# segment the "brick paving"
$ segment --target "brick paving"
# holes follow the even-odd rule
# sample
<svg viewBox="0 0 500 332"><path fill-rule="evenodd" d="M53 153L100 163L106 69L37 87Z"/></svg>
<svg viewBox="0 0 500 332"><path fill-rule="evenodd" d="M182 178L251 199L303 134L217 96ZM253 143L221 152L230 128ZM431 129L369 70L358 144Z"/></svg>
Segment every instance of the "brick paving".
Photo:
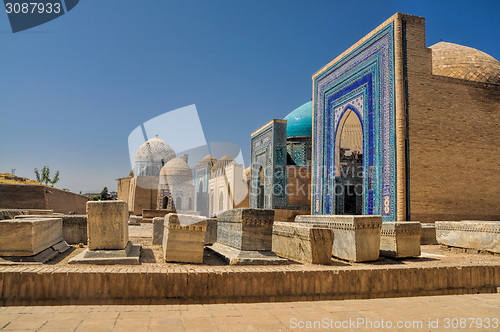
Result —
<svg viewBox="0 0 500 332"><path fill-rule="evenodd" d="M493 319L500 320L500 296L496 294L479 294L475 295L463 295L360 300L268 303L240 304L180 305L112 306L52 306L0 307L0 331L89 331L93 332L108 331L180 331L184 332L193 331L292 331L296 330L315 331L337 330L346 331L364 331L383 329L393 331L494 331L500 329ZM398 321L411 327L397 328ZM465 328L463 322L462 318L466 318ZM488 318L490 327L486 328ZM435 324L429 328L429 322ZM453 328L454 323L458 328Z"/></svg>

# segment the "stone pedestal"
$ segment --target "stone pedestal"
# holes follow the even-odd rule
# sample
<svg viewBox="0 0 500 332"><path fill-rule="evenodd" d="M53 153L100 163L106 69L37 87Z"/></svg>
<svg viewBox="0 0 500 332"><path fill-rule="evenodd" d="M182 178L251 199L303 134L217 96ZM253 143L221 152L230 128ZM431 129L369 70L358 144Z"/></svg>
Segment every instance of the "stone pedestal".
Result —
<svg viewBox="0 0 500 332"><path fill-rule="evenodd" d="M422 223L422 228L421 245L438 244L436 238L436 227L434 223Z"/></svg>
<svg viewBox="0 0 500 332"><path fill-rule="evenodd" d="M332 249L334 240L334 234L332 229L315 227L309 224L290 222L274 222L273 228L272 247L272 251L281 256L290 259L315 264L329 264L331 260Z"/></svg>
<svg viewBox="0 0 500 332"><path fill-rule="evenodd" d="M382 224L380 246L380 256L399 258L410 257L417 257L421 255L420 244L422 229L420 222L383 222Z"/></svg>
<svg viewBox="0 0 500 332"><path fill-rule="evenodd" d="M500 253L500 221L463 221L459 222L441 221L436 221L436 237L439 244L454 247L480 250L495 253Z"/></svg>
<svg viewBox="0 0 500 332"><path fill-rule="evenodd" d="M153 237L152 244L155 245L161 245L163 244L163 240L164 224L165 217L157 217L153 218Z"/></svg>
<svg viewBox="0 0 500 332"><path fill-rule="evenodd" d="M205 234L205 245L213 245L217 240L217 235L218 223L217 218L208 218L207 221L207 230Z"/></svg>
<svg viewBox="0 0 500 332"><path fill-rule="evenodd" d="M220 212L217 217L217 242L208 248L221 257L227 262L232 265L256 265L279 264L287 264L288 260L277 257L272 251L272 228L274 220L274 210L256 209L239 208Z"/></svg>
<svg viewBox="0 0 500 332"><path fill-rule="evenodd" d="M205 234L207 226L206 218L198 216L174 214L172 213L165 216L163 238L163 257L166 262L203 263L203 257ZM182 224L187 226L182 226Z"/></svg>
<svg viewBox="0 0 500 332"><path fill-rule="evenodd" d="M123 201L96 201L92 202L87 202L88 243L89 250L97 250L101 249L108 250L124 250L128 242L129 238L128 233L128 210L127 203Z"/></svg>
<svg viewBox="0 0 500 332"><path fill-rule="evenodd" d="M127 203L123 201L97 201L93 202L87 202L88 247L88 248L78 255L69 260L69 263L90 264L139 264L139 260L141 245L133 245L129 242L128 223L129 216Z"/></svg>
<svg viewBox="0 0 500 332"><path fill-rule="evenodd" d="M332 255L338 258L355 262L373 261L378 259L380 247L380 235L382 224L382 216L350 215L311 215L309 216L296 216L296 222L313 224L317 226L331 228L334 232L335 239L332 250Z"/></svg>
<svg viewBox="0 0 500 332"><path fill-rule="evenodd" d="M21 263L25 262L30 263L43 263L53 258L60 252L66 251L69 247L64 241L62 237L62 218L20 218L0 221L0 256L2 257L0 264L4 264Z"/></svg>

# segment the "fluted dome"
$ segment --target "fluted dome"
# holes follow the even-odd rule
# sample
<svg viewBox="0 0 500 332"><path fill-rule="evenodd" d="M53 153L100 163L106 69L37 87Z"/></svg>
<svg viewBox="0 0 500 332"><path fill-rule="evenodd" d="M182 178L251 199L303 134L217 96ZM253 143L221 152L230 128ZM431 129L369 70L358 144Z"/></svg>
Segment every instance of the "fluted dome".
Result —
<svg viewBox="0 0 500 332"><path fill-rule="evenodd" d="M192 182L193 178L193 174L191 169L187 163L183 160L179 158L174 158L167 163L163 167L160 172L160 177L165 176L167 177L167 181L169 185L174 185L183 183Z"/></svg>
<svg viewBox="0 0 500 332"><path fill-rule="evenodd" d="M446 42L441 42L429 47L432 51L432 73L435 75L445 76L473 81L500 84L500 62L491 56L483 52L473 48Z"/></svg>
<svg viewBox="0 0 500 332"><path fill-rule="evenodd" d="M312 101L311 101L304 104L293 111L286 116L283 120L287 120L287 137L302 136L312 136Z"/></svg>
<svg viewBox="0 0 500 332"><path fill-rule="evenodd" d="M215 163L214 168L216 171L220 169L224 169L226 166L235 162L233 158L227 155L224 155L220 160Z"/></svg>
<svg viewBox="0 0 500 332"><path fill-rule="evenodd" d="M217 161L217 159L216 159L210 155L207 155L198 163L196 167L204 165L211 163L212 167Z"/></svg>
<svg viewBox="0 0 500 332"><path fill-rule="evenodd" d="M141 145L137 150L135 154L135 162L162 163L160 162L166 163L175 157L175 151L164 141L157 137L153 137L155 138L150 139Z"/></svg>

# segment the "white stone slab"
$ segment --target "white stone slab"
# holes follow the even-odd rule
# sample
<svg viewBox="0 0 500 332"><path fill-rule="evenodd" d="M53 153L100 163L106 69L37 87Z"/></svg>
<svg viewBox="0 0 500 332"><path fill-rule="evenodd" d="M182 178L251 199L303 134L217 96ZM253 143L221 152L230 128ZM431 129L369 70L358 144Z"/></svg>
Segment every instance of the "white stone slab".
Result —
<svg viewBox="0 0 500 332"><path fill-rule="evenodd" d="M334 239L333 229L316 227L310 224L306 224L293 222L275 222L273 226L272 251L281 256L290 259L315 264L329 264L331 260L332 251Z"/></svg>
<svg viewBox="0 0 500 332"><path fill-rule="evenodd" d="M436 221L436 237L439 244L441 244L453 247L473 249L491 252L494 253L500 253L500 221L463 221L459 222L447 221Z"/></svg>

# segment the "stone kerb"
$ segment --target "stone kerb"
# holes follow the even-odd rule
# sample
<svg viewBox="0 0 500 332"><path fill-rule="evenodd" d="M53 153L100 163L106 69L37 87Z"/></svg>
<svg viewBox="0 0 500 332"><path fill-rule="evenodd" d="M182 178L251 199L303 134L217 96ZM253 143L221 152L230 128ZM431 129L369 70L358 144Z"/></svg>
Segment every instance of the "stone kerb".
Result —
<svg viewBox="0 0 500 332"><path fill-rule="evenodd" d="M23 218L21 219L13 219L0 221L0 256L33 256L62 241L62 218Z"/></svg>
<svg viewBox="0 0 500 332"><path fill-rule="evenodd" d="M436 221L436 237L439 244L454 247L473 249L491 252L494 253L500 253L500 221L463 221L459 222L445 221Z"/></svg>
<svg viewBox="0 0 500 332"><path fill-rule="evenodd" d="M128 226L128 218L129 216L127 203L123 201L99 201L95 202L91 201L87 203L88 240L88 250L121 250L125 249L129 241Z"/></svg>
<svg viewBox="0 0 500 332"><path fill-rule="evenodd" d="M272 248L272 227L274 220L274 210L238 208L239 209L227 210L222 212L217 215L217 242L243 251L259 251L257 250L270 251Z"/></svg>
<svg viewBox="0 0 500 332"><path fill-rule="evenodd" d="M332 255L338 258L355 262L373 261L378 259L380 248L380 241L382 222L382 216L348 215L304 215L296 217L296 222L313 224L317 226L331 228L334 232L335 240L333 244Z"/></svg>
<svg viewBox="0 0 500 332"><path fill-rule="evenodd" d="M272 251L281 256L290 259L315 264L329 264L331 261L331 256L334 240L334 234L332 229L316 227L314 225L292 222L274 222L273 228L272 247Z"/></svg>
<svg viewBox="0 0 500 332"><path fill-rule="evenodd" d="M163 243L163 257L166 262L203 263L203 257L205 234L207 227L206 217L187 215L182 215L171 213L165 216L164 220Z"/></svg>
<svg viewBox="0 0 500 332"><path fill-rule="evenodd" d="M415 257L420 256L421 252L420 247L422 228L420 222L383 222L382 224L380 246L380 255L388 257L404 258L405 257Z"/></svg>

